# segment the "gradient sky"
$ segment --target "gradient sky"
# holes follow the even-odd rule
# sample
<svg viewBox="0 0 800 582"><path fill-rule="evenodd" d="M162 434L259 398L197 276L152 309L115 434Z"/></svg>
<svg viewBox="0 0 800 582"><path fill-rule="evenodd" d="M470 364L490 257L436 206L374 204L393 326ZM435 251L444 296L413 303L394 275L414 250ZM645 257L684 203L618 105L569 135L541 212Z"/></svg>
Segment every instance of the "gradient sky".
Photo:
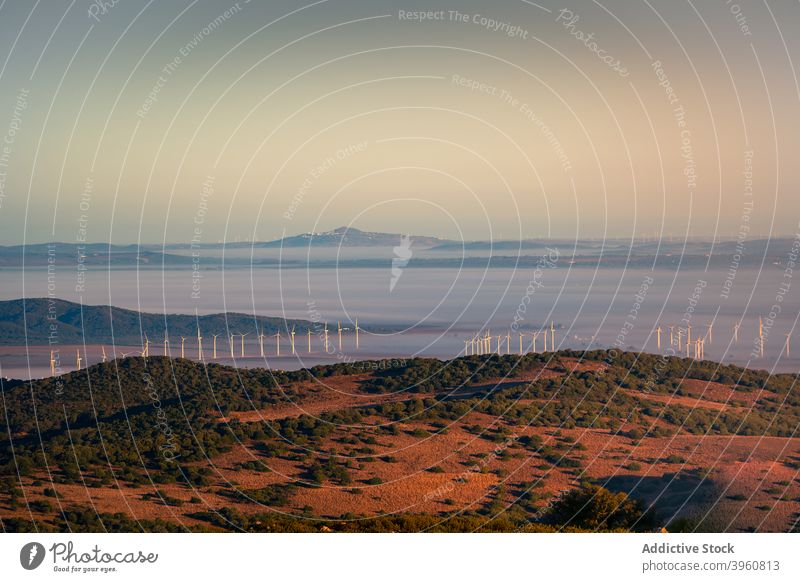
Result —
<svg viewBox="0 0 800 582"><path fill-rule="evenodd" d="M95 2L5 0L0 15L0 244L61 241L172 242L266 239L341 226L469 239L534 237L735 236L743 223L751 227L747 237L796 234L800 213L797 119L800 103L795 63L799 55L800 4L783 2L749 3L616 0L612 2L389 2L385 1L249 2L121 0L103 12ZM444 10L444 20L417 22L401 19L399 11ZM595 49L626 67L626 77L602 62ZM746 190L744 169L752 162L752 196ZM674 92L673 103L660 83L667 79ZM504 25L490 31L481 16ZM458 81L484 83L483 90L466 87ZM450 9L467 15L467 23L451 16ZM590 47L578 35L595 33ZM664 78L655 72L653 62L661 61ZM675 107L685 111L681 128Z"/></svg>

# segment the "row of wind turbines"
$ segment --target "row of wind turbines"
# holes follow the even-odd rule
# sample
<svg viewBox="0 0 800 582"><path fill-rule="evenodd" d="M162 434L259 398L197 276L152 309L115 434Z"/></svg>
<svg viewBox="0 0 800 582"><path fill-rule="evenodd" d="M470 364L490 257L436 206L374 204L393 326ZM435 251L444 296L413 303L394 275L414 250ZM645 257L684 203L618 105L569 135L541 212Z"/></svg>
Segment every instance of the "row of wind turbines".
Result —
<svg viewBox="0 0 800 582"><path fill-rule="evenodd" d="M509 331L504 335L493 335L490 330L479 332L464 341L464 355L484 355L496 353L500 356L503 352L503 343L507 354L511 354L512 335ZM555 349L555 325L552 321L548 330L546 327L539 331L527 334L518 332L519 343L518 350L519 356L528 353L537 353L537 339L541 336L543 340L543 352L548 351L548 334L550 338L551 351ZM525 342L525 336L531 336L531 342Z"/></svg>
<svg viewBox="0 0 800 582"><path fill-rule="evenodd" d="M668 330L669 341L668 346L678 354L697 359L704 359L706 342L712 345L714 323L705 324L705 334L692 336L693 325L688 324L684 327L672 325L658 325L655 330L658 351L662 351L662 335ZM510 331L503 335L493 335L489 330L479 332L464 340L464 349L462 354L466 356L473 355L502 354L504 346L506 355L512 353L512 335ZM550 351L556 350L555 323L551 322L549 328L545 327L538 331L530 333L518 332L518 354L539 353L537 349L537 339L542 336L543 342L542 352L548 352L548 334L550 339ZM759 357L763 358L766 337L763 318L759 316L757 337L755 343ZM791 333L785 333L784 353L787 358L791 355ZM733 326L733 343L739 345L741 322L736 322ZM524 340L529 336L531 341Z"/></svg>
<svg viewBox="0 0 800 582"><path fill-rule="evenodd" d="M271 335L264 334L263 330L255 336L258 340L258 357L263 358L267 357L264 340L269 337L275 337L275 356L281 356L281 337L288 337L291 355L297 355L298 349L295 327L284 336L280 331ZM255 357L255 354L247 353L245 338L250 336L252 332L246 333L228 333L227 338L227 347L226 351L231 359L236 359L236 344L238 343L239 358ZM191 352L196 348L196 360L201 361L208 360L203 348L203 341L204 337L198 327L195 346L189 346ZM146 358L150 356L151 342L145 333L145 339L141 350L136 350L132 352L121 352L121 358L137 355ZM330 331L326 321L320 331L320 340L326 354L334 353L331 350ZM58 350L50 350L50 365L51 375L55 375L59 366L60 359ZM338 322L337 331L339 353L344 349L344 333L352 330ZM211 359L215 360L219 359L218 340L223 334L212 334ZM355 350L360 350L360 335L361 329L357 318L353 329ZM163 341L163 356L168 357L173 356L169 336L165 334ZM307 337L307 354L313 354L312 337L316 333L309 327L305 333ZM180 335L180 358L187 358L187 337ZM79 348L76 352L76 369L82 369L84 360ZM101 346L101 359L103 363L109 361L105 346Z"/></svg>
<svg viewBox="0 0 800 582"><path fill-rule="evenodd" d="M692 334L692 325L688 324L684 327L669 325L665 326L669 331L669 347L675 349L677 354L685 354L686 358L692 356L696 359L704 359L706 340L709 344L713 344L713 334L714 322L705 325L705 334L700 337L695 336L693 341ZM754 342L758 357L763 358L765 349L766 336L763 318L759 316L757 335ZM734 322L733 327L733 345L739 345L741 322ZM784 351L786 357L791 356L791 332L786 332L785 336ZM662 338L663 328L660 324L656 329L657 347L660 352L662 346Z"/></svg>

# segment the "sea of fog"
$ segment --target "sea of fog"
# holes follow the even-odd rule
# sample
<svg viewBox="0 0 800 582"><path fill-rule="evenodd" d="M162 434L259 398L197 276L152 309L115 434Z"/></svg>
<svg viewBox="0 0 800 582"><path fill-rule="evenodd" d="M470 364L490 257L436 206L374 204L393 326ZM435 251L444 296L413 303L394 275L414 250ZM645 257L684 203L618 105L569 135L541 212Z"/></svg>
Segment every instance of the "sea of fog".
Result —
<svg viewBox="0 0 800 582"><path fill-rule="evenodd" d="M671 270L552 267L544 261L539 269L442 269L422 268L296 269L248 268L219 270L157 269L90 270L80 273L65 266L49 277L46 269L4 270L0 287L0 299L49 296L96 305L110 305L159 313L209 313L231 311L329 322L331 344L337 344L336 327L340 320L345 329L342 351L324 356L316 337L310 354L304 338L298 338L295 357L288 354L285 342L280 359L275 357L274 337L266 341L266 361L258 356L259 346L249 344L242 365L271 365L277 368L294 368L345 358L430 356L451 357L463 353L466 339L482 330L503 336L502 352L507 352L506 335L511 334L510 352L518 352L521 331L524 349L531 349L531 332L555 322L558 348L617 347L658 352L656 328L661 325L661 352L669 349L669 328L690 325L694 338L708 335L708 326L713 324L712 336L705 340L705 358L781 371L797 371L800 365L793 352L786 354L787 334L793 334L800 309L800 284L793 288L782 266L768 265L764 269L742 268L738 271L693 269ZM35 376L48 362L47 350L0 348L4 376ZM363 333L360 352L353 350L352 325L357 317L361 326L392 326L375 333ZM760 316L764 323L764 358L756 352ZM734 342L734 326L739 324L739 340Z"/></svg>

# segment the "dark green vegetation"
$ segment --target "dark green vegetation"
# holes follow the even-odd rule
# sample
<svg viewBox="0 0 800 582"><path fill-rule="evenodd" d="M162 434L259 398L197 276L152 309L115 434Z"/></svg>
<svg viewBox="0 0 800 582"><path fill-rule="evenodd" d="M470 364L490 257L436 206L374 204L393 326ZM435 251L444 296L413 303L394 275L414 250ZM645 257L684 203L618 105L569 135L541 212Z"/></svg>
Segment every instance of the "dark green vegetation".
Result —
<svg viewBox="0 0 800 582"><path fill-rule="evenodd" d="M141 345L147 335L153 345L158 344L166 335L172 338L196 338L198 327L204 335L220 334L225 339L230 334L248 333L255 334L262 332L268 335L296 327L298 333L304 333L313 326L310 321L265 317L234 313L205 315L196 317L192 315L146 313L109 306L88 306L58 299L32 298L6 301L0 301L0 343L6 345L47 344L52 330L51 325L56 325L56 334L60 344L107 343Z"/></svg>
<svg viewBox="0 0 800 582"><path fill-rule="evenodd" d="M370 495L389 479L364 472L369 467L391 467L399 460L381 451L394 438L432 439L456 426L495 449L497 459L532 458L535 468L578 476L585 465L584 445L556 430L556 440L545 444L537 435L515 436L525 427L600 429L631 444L652 437L676 435L751 435L794 436L800 424L800 399L794 388L796 375L776 375L684 359L598 351L518 356L473 356L446 362L427 359L411 360L386 369L361 363L322 366L296 372L276 373L261 369L244 369L159 357L121 359L52 379L3 384L0 423L0 517L5 530L160 531L195 529L262 531L319 531L322 523L331 531L449 531L648 530L656 519L633 499L601 489L586 478L582 488L556 498L539 493L537 481L498 485L482 505L434 515L314 515L308 509L298 510L292 500L300 493L322 487L347 488L352 495ZM388 401L250 422L220 419L241 412L304 402L315 379L360 375L371 367L379 370L359 382L363 395L401 396ZM191 525L97 513L60 496L59 485L79 485L86 488L135 487L156 504L178 508L191 520ZM641 399L646 394L682 395L686 378L735 385L735 393L744 396L766 391L753 405L732 405L721 411ZM300 469L295 480L256 487L236 487L223 479L213 459L244 444L258 453L256 459L238 463L239 469L272 475L268 465L273 461L290 462ZM185 501L161 490L168 485L225 497L232 506L215 512L198 504L187 510ZM460 462L464 474L486 472L485 455L474 455ZM20 480L34 484L45 499L27 500ZM571 363L580 358L601 370L571 372ZM282 511L240 512L240 504L257 504ZM545 367L562 375L523 381ZM660 463L683 463L683 456L665 453ZM35 523L19 515L19 509L31 509L38 517ZM424 473L432 477L446 471L435 464ZM496 422L473 423L482 414ZM418 424L400 429L397 422ZM631 461L630 470L642 468ZM493 471L505 478L502 468Z"/></svg>

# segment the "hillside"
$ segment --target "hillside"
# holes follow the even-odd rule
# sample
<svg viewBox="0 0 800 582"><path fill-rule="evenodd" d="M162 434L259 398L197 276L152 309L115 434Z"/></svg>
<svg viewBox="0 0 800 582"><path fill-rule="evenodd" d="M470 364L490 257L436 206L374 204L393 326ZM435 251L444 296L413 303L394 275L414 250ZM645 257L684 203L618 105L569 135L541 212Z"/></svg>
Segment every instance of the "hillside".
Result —
<svg viewBox="0 0 800 582"><path fill-rule="evenodd" d="M159 341L166 335L175 338L182 336L195 338L198 327L204 335L219 334L225 336L229 333L256 333L260 330L269 335L296 326L297 332L302 333L311 326L311 322L304 320L292 320L235 313L202 315L148 313L108 306L88 306L58 299L32 298L6 301L0 301L0 345L47 344L52 325L56 325L57 338L60 344L107 343L140 345L146 335L152 341Z"/></svg>
<svg viewBox="0 0 800 582"><path fill-rule="evenodd" d="M444 362L426 359L340 364L287 373L245 369L159 357L118 360L55 378L3 385L0 436L0 518L5 531L187 531L531 531L595 530L646 531L663 526L673 531L795 531L800 507L800 442L794 437L800 424L800 398L794 389L797 375L771 375L713 363L635 354L598 351L518 356L473 356Z"/></svg>

